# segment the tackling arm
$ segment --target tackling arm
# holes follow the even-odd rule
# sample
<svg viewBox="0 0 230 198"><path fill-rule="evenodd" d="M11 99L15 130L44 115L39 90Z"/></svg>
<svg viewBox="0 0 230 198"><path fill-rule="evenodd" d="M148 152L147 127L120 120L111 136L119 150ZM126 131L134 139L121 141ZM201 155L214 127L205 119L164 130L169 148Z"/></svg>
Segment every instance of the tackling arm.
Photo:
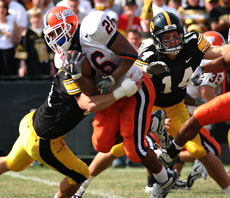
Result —
<svg viewBox="0 0 230 198"><path fill-rule="evenodd" d="M88 96L84 95L86 94L81 94L80 97L76 97L77 102L80 107L81 108L86 110L90 112L94 112L105 109L106 108L118 100L123 97L130 97L136 93L138 89L141 85L141 80L136 82L128 78L121 83L121 86L114 90L113 91L112 93L107 93L102 95Z"/></svg>
<svg viewBox="0 0 230 198"><path fill-rule="evenodd" d="M215 72L215 73L224 71L230 68L230 51L229 53L225 53L227 54L207 63L203 66L205 74L206 73L211 72Z"/></svg>
<svg viewBox="0 0 230 198"><path fill-rule="evenodd" d="M219 47L209 47L207 51L204 54L203 59L212 60L217 58L221 56L227 55L229 53L230 49L230 44L226 44L228 45L224 45Z"/></svg>
<svg viewBox="0 0 230 198"><path fill-rule="evenodd" d="M77 102L80 107L81 108L87 110L89 112L96 112L100 110L102 110L106 108L115 102L116 102L116 100L113 95L112 93L104 94L103 95L87 96L86 95L82 93L79 97L76 97Z"/></svg>

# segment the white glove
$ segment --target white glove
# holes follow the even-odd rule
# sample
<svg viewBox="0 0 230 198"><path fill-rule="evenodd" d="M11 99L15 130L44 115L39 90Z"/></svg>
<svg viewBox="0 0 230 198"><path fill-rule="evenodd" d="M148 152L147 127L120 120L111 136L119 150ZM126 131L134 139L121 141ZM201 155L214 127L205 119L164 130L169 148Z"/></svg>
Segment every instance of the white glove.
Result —
<svg viewBox="0 0 230 198"><path fill-rule="evenodd" d="M151 75L151 74L155 75L159 75L165 72L170 72L170 70L166 64L165 62L161 61L154 61L156 62L151 62L148 66L144 67L144 72Z"/></svg>
<svg viewBox="0 0 230 198"><path fill-rule="evenodd" d="M137 92L138 88L136 84L136 82L129 78L125 79L121 84L121 86L114 90L113 93L115 99L118 100L123 97L129 97L133 95Z"/></svg>

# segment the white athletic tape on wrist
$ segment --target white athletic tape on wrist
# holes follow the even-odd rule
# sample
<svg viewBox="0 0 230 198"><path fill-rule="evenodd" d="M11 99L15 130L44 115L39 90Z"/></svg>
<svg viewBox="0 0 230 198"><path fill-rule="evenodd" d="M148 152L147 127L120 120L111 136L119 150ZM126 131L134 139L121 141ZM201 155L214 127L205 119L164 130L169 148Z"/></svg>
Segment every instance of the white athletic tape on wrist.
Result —
<svg viewBox="0 0 230 198"><path fill-rule="evenodd" d="M126 79L122 82L121 87L118 88L113 91L114 98L117 100L125 96L129 97L135 94L138 89L135 81L134 81L130 79Z"/></svg>
<svg viewBox="0 0 230 198"><path fill-rule="evenodd" d="M126 95L124 93L124 88L120 87L116 89L113 91L114 98L117 100L118 100Z"/></svg>

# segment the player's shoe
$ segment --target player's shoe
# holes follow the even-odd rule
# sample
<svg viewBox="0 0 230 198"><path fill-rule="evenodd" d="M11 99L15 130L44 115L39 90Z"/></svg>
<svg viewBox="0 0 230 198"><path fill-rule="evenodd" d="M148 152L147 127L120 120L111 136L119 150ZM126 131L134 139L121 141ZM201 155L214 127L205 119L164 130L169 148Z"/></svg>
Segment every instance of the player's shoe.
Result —
<svg viewBox="0 0 230 198"><path fill-rule="evenodd" d="M167 152L167 150L159 148L160 149L155 149L154 151L157 156L158 160L160 161L163 166L167 168L171 166L174 161L175 160L171 158Z"/></svg>
<svg viewBox="0 0 230 198"><path fill-rule="evenodd" d="M199 160L195 160L194 164L191 171L190 172L187 178L187 187L191 188L194 183L194 181L198 179L199 179L202 175L205 180L207 177L207 172L203 165Z"/></svg>
<svg viewBox="0 0 230 198"><path fill-rule="evenodd" d="M169 192L169 191L175 184L175 180L176 182L177 175L176 171L170 170L172 169L167 169L168 176L168 180L165 182L161 184L155 183L153 184L153 188L152 192L150 196L150 198L165 198Z"/></svg>
<svg viewBox="0 0 230 198"><path fill-rule="evenodd" d="M84 193L86 189L82 186L80 186L78 190L71 198L82 198Z"/></svg>
<svg viewBox="0 0 230 198"><path fill-rule="evenodd" d="M187 185L186 181L180 180L181 179L176 179L175 184L173 187L173 189L179 189L177 190L182 189L184 189L182 190L188 189L187 186Z"/></svg>
<svg viewBox="0 0 230 198"><path fill-rule="evenodd" d="M151 193L153 189L153 186L150 186L146 185L145 189L145 193Z"/></svg>

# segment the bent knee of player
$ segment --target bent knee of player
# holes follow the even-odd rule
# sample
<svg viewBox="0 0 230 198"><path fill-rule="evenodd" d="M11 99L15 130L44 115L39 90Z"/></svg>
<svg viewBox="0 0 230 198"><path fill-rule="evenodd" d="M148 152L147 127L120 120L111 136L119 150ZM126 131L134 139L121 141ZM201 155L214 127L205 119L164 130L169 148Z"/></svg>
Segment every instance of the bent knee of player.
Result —
<svg viewBox="0 0 230 198"><path fill-rule="evenodd" d="M199 159L205 157L207 155L207 151L202 147L198 147L194 148L189 148L187 149L188 151L194 158Z"/></svg>
<svg viewBox="0 0 230 198"><path fill-rule="evenodd" d="M95 150L99 152L106 153L110 151L114 144L111 142L107 142L109 141L104 140L101 138L99 138L95 135L93 135L92 138L92 143L94 147Z"/></svg>
<svg viewBox="0 0 230 198"><path fill-rule="evenodd" d="M114 156L114 157L118 157L117 158L122 156L125 155L125 150L124 149L123 142L115 145L114 145L110 151L110 154Z"/></svg>
<svg viewBox="0 0 230 198"><path fill-rule="evenodd" d="M84 170L82 170L80 171L85 173L83 174L81 174L79 173L77 178L72 178L67 176L68 182L69 184L74 185L83 183L84 181L88 179L90 175L90 172L87 165L87 168Z"/></svg>
<svg viewBox="0 0 230 198"><path fill-rule="evenodd" d="M94 149L99 152L106 153L108 153L111 149L111 147L104 146L100 144L94 143L93 142Z"/></svg>

